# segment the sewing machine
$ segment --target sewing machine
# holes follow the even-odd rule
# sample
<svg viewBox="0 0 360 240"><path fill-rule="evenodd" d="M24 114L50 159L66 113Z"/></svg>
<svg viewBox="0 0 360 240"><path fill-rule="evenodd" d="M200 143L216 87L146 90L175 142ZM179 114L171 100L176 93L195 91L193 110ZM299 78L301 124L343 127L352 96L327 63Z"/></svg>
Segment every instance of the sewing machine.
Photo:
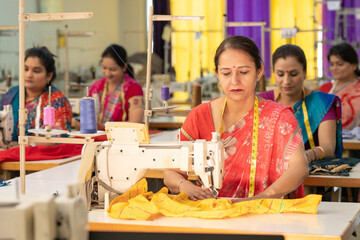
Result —
<svg viewBox="0 0 360 240"><path fill-rule="evenodd" d="M125 192L143 177L148 169L155 169L178 168L183 171L190 172L194 172L205 188L209 188L215 195L222 186L224 171L224 147L222 142L218 133L214 131L212 141L198 140L194 142L173 142L166 144L152 144L145 124L119 122L109 122L105 125L108 141L104 142L97 148L95 156L95 175L93 181L98 183L91 195L97 200L101 202L105 200L104 197L105 193L114 194L121 194ZM110 195L110 199L115 196Z"/></svg>
<svg viewBox="0 0 360 240"><path fill-rule="evenodd" d="M4 105L2 111L0 111L0 140L4 141L3 142L3 143L7 144L12 141L13 128L14 122L13 118L13 114L11 105Z"/></svg>
<svg viewBox="0 0 360 240"><path fill-rule="evenodd" d="M67 196L31 196L21 195L20 200L8 201L0 200L0 239L27 240L51 240L55 239L74 240L87 240L89 235L87 229L87 212L86 203L84 197L78 196L74 186L69 186Z"/></svg>

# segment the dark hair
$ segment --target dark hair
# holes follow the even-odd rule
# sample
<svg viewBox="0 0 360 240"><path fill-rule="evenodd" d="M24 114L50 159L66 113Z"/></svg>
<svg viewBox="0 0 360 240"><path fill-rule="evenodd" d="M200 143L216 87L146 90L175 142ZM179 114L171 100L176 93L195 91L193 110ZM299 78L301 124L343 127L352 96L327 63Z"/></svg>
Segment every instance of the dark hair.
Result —
<svg viewBox="0 0 360 240"><path fill-rule="evenodd" d="M132 78L134 78L133 68L127 61L127 53L125 49L121 46L116 44L111 44L111 45L107 47L104 51L101 56L102 58L107 57L113 58L115 62L122 68L127 64L126 73Z"/></svg>
<svg viewBox="0 0 360 240"><path fill-rule="evenodd" d="M296 58L296 59L303 67L304 72L308 71L307 70L307 63L306 58L304 52L299 46L290 44L286 44L281 46L276 49L272 56L272 64L273 68L274 68L276 61L281 58L292 57Z"/></svg>
<svg viewBox="0 0 360 240"><path fill-rule="evenodd" d="M52 81L56 78L56 70L55 61L54 57L57 57L49 51L45 46L42 47L34 47L26 50L25 55L25 61L30 57L36 57L40 59L40 63L45 67L47 74L52 73L53 73L53 75L47 86L51 85Z"/></svg>
<svg viewBox="0 0 360 240"><path fill-rule="evenodd" d="M256 70L260 70L263 62L262 61L259 50L255 43L250 39L246 37L242 36L233 36L226 38L219 46L216 51L215 58L214 56L215 70L217 73L218 69L218 63L220 55L226 50L229 49L235 49L242 50L246 52L251 55L253 59L255 64Z"/></svg>
<svg viewBox="0 0 360 240"><path fill-rule="evenodd" d="M357 66L355 73L358 76L360 76L360 71L358 65L359 64L357 52L355 50L350 44L346 43L343 43L332 46L330 49L327 56L328 61L330 62L330 56L338 56L343 59L343 60L352 64L356 64Z"/></svg>

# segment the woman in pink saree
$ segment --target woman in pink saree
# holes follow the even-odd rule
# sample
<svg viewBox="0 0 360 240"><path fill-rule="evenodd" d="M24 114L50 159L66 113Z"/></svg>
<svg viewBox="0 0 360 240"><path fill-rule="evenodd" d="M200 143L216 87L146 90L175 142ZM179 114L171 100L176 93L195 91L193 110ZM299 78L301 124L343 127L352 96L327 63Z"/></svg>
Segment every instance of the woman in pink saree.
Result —
<svg viewBox="0 0 360 240"><path fill-rule="evenodd" d="M218 197L245 198L250 199L283 197L291 192L295 192L295 197L304 197L304 191L302 183L308 172L308 167L305 155L301 133L296 119L290 107L261 99L255 95L256 82L260 80L264 69L258 48L250 39L240 36L234 36L224 40L217 49L215 57L215 70L225 95L225 96L200 105L192 110L184 122L180 137L181 141L200 139L211 140L211 132L219 132L224 143L226 154L223 186ZM208 189L204 189L187 180L187 175L179 170L169 169L164 172L164 183L172 193L186 192L190 199L196 200L215 197Z"/></svg>

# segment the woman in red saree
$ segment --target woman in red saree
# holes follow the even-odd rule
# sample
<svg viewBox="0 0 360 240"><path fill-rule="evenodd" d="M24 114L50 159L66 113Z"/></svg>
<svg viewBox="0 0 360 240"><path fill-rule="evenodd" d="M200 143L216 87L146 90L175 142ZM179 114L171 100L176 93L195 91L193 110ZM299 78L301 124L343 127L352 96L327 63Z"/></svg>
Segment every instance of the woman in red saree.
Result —
<svg viewBox="0 0 360 240"><path fill-rule="evenodd" d="M360 71L358 67L358 56L354 48L350 44L342 43L331 47L328 54L328 60L330 63L330 70L334 78L334 82L324 83L318 90L324 92L333 94L337 96L341 99L342 117L342 125L343 129L350 130L360 126Z"/></svg>
<svg viewBox="0 0 360 240"><path fill-rule="evenodd" d="M208 103L202 104L192 110L184 122L180 137L181 141L200 139L211 140L211 132L219 132L224 143L226 152L225 171L223 186L219 193L219 197L244 198L252 199L263 198L274 198L283 197L287 194L296 190L296 197L304 197L302 182L308 173L308 169L300 129L290 107L261 99L255 95L256 82L260 80L264 69L258 48L249 38L238 36L234 36L224 40L217 49L215 57L215 70L225 95ZM172 193L186 192L190 199L194 200L215 197L209 190L196 186L187 180L186 173L175 170L169 169L164 172L164 183Z"/></svg>

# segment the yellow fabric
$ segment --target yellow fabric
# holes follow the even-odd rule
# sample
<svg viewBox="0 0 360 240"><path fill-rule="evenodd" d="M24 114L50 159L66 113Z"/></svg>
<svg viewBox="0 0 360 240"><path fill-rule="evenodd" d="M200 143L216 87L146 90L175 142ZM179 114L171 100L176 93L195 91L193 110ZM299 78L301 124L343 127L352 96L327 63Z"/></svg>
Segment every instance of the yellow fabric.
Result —
<svg viewBox="0 0 360 240"><path fill-rule="evenodd" d="M193 81L200 76L201 67L206 72L214 73L214 66L213 59L217 46L222 42L223 20L224 6L223 1L213 0L210 1L206 0L171 0L170 5L171 15L194 16L204 16L204 20L190 21L171 21L172 31L171 37L172 51L172 63L174 66L176 74L176 80L179 82L185 82L189 80ZM181 100L185 100L190 96L182 92L174 93L174 98Z"/></svg>
<svg viewBox="0 0 360 240"><path fill-rule="evenodd" d="M298 0L272 0L270 3L271 12L270 17L271 28L290 28L297 27L301 30L313 30L316 26L313 19L314 0L303 0L300 5ZM301 47L305 54L307 61L307 79L314 79L317 74L314 69L317 65L315 58L317 54L314 47L314 43L316 38L315 34L319 33L314 31L304 32L298 32L294 38L289 38L285 39L281 38L281 31L275 30L271 32L271 53L273 53L279 46L290 43L291 44L295 44ZM272 73L271 83L275 83L273 74Z"/></svg>
<svg viewBox="0 0 360 240"><path fill-rule="evenodd" d="M147 182L143 178L126 193L114 199L107 210L109 216L119 219L148 220L159 216L174 217L192 217L208 219L233 218L245 215L252 214L285 213L300 213L317 214L317 208L321 201L321 195L309 195L300 199L262 199L240 202L232 204L230 200L226 199L210 199L194 201L190 200L184 192L176 196L168 194L167 188L163 188L157 193L147 192Z"/></svg>

